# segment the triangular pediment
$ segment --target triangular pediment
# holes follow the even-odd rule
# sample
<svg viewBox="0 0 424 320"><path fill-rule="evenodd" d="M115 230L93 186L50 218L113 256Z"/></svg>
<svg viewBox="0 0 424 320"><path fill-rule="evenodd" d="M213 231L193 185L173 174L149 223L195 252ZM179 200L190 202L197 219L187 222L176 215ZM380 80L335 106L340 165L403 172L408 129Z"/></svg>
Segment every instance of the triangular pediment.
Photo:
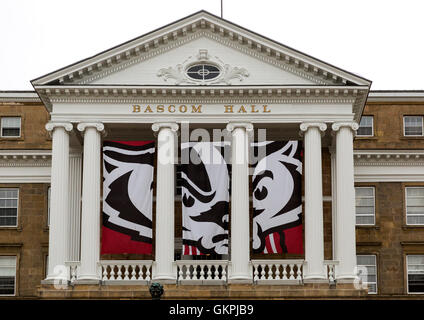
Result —
<svg viewBox="0 0 424 320"><path fill-rule="evenodd" d="M326 63L266 38L204 11L199 12L89 58L31 81L34 86L52 85L313 85L370 86L370 81ZM186 72L194 65L217 66L219 76L214 75L212 79L195 79ZM202 75L210 71L201 71Z"/></svg>

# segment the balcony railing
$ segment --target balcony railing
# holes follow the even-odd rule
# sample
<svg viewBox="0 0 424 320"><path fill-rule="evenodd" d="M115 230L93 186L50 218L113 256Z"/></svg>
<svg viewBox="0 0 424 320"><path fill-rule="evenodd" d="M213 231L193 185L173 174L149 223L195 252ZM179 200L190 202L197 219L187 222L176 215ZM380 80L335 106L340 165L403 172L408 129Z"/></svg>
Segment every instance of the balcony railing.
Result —
<svg viewBox="0 0 424 320"><path fill-rule="evenodd" d="M227 282L228 268L228 261L224 260L182 260L176 261L177 269L178 283L183 284L223 284Z"/></svg>
<svg viewBox="0 0 424 320"><path fill-rule="evenodd" d="M301 284L303 279L303 266L304 260L252 260L253 270L253 282L256 284Z"/></svg>
<svg viewBox="0 0 424 320"><path fill-rule="evenodd" d="M177 284L196 284L215 285L226 284L228 279L229 263L227 260L180 260L175 262L177 267ZM107 284L148 284L151 282L153 260L101 260L99 263L99 273L102 283ZM252 260L251 264L253 268L252 281L253 284L271 284L294 285L303 283L303 268L305 264L305 260L285 260ZM80 262L66 262L68 279L72 285L78 278ZM337 261L325 260L324 263L327 273L327 277L330 284L335 283L335 267L338 263Z"/></svg>
<svg viewBox="0 0 424 320"><path fill-rule="evenodd" d="M147 284L151 281L152 265L152 260L101 260L99 263L101 267L102 281L106 284Z"/></svg>

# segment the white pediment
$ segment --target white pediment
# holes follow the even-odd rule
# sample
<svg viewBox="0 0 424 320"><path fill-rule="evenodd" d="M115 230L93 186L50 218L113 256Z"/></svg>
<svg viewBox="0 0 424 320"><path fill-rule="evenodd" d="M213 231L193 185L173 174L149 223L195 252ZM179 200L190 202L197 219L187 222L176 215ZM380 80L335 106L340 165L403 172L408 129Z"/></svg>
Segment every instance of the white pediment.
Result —
<svg viewBox="0 0 424 320"><path fill-rule="evenodd" d="M117 84L134 85L246 85L299 84L315 84L315 82L258 59L235 49L224 45L204 35L202 35L188 43L129 66L121 70L102 76L97 79L87 79L83 84L92 84L113 85ZM201 66L209 66L216 67L218 71L214 73ZM196 65L198 66L193 73L196 78L186 71Z"/></svg>
<svg viewBox="0 0 424 320"><path fill-rule="evenodd" d="M204 11L201 11L157 30L94 56L31 81L35 86L50 85L217 85L360 85L370 86L369 81L259 35ZM195 82L186 75L187 67L197 63L209 63L219 68L221 74L215 80Z"/></svg>

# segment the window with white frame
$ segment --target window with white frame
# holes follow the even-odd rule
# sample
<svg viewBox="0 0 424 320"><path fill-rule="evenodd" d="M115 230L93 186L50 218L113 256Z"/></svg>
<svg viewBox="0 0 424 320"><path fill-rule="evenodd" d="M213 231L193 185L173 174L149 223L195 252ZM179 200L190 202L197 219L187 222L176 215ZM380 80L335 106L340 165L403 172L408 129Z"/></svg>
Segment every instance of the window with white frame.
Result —
<svg viewBox="0 0 424 320"><path fill-rule="evenodd" d="M20 137L21 135L21 117L2 117L1 120L1 136L4 137Z"/></svg>
<svg viewBox="0 0 424 320"><path fill-rule="evenodd" d="M408 293L424 293L424 255L407 255L407 265L408 287Z"/></svg>
<svg viewBox="0 0 424 320"><path fill-rule="evenodd" d="M406 199L406 223L409 225L424 225L424 187L405 187Z"/></svg>
<svg viewBox="0 0 424 320"><path fill-rule="evenodd" d="M375 255L357 255L358 274L363 284L367 285L368 289L368 294L377 294L377 264Z"/></svg>
<svg viewBox="0 0 424 320"><path fill-rule="evenodd" d="M423 116L404 116L404 136L423 136Z"/></svg>
<svg viewBox="0 0 424 320"><path fill-rule="evenodd" d="M0 226L17 226L18 206L18 193L19 193L17 188L0 188Z"/></svg>
<svg viewBox="0 0 424 320"><path fill-rule="evenodd" d="M375 191L374 187L355 187L355 193L356 215L356 225L375 225Z"/></svg>
<svg viewBox="0 0 424 320"><path fill-rule="evenodd" d="M16 272L16 256L0 256L0 295L15 295Z"/></svg>
<svg viewBox="0 0 424 320"><path fill-rule="evenodd" d="M372 136L374 135L373 128L373 116L362 116L357 132L357 136Z"/></svg>

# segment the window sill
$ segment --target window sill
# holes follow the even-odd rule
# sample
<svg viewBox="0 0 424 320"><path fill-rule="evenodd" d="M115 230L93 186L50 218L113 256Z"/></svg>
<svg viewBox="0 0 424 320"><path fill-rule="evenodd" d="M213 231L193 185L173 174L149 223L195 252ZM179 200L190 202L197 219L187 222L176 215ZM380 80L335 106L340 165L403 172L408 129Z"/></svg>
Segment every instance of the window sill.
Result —
<svg viewBox="0 0 424 320"><path fill-rule="evenodd" d="M355 140L378 140L378 137L374 136L355 136Z"/></svg>
<svg viewBox="0 0 424 320"><path fill-rule="evenodd" d="M400 140L424 140L424 136L406 136L402 135L400 138Z"/></svg>
<svg viewBox="0 0 424 320"><path fill-rule="evenodd" d="M422 229L424 228L424 224L422 225L402 225L402 229L404 230L413 229Z"/></svg>
<svg viewBox="0 0 424 320"><path fill-rule="evenodd" d="M371 229L380 230L380 226L376 225L355 225L356 228L365 229Z"/></svg>
<svg viewBox="0 0 424 320"><path fill-rule="evenodd" d="M19 226L0 226L0 231L3 230L13 230L21 232L22 230L23 229Z"/></svg>

